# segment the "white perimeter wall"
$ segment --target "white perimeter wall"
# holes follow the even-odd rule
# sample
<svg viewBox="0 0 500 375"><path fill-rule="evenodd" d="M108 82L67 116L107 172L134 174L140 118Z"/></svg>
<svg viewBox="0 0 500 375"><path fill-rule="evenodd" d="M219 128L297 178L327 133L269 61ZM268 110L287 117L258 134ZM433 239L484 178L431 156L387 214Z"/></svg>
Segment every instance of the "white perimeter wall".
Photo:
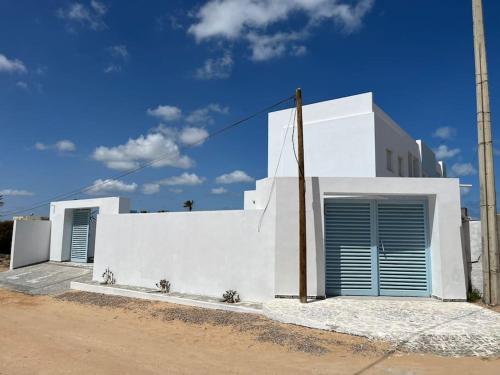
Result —
<svg viewBox="0 0 500 375"><path fill-rule="evenodd" d="M244 300L264 301L274 297L274 217L272 210L263 218L261 231L257 230L262 216L262 210L237 211L188 212L110 215L98 214L94 266L94 280L101 281L101 275L107 267L115 274L117 284L131 285L155 288L155 283L164 278L171 282L172 291L220 297L227 289L236 289Z"/></svg>
<svg viewBox="0 0 500 375"><path fill-rule="evenodd" d="M51 222L46 220L15 220L14 222L11 252L10 269L13 269L29 265L46 261L49 259L49 254Z"/></svg>
<svg viewBox="0 0 500 375"><path fill-rule="evenodd" d="M73 212L74 209L85 208L99 208L99 213L108 214L128 213L130 210L130 201L126 198L112 197L102 198L64 201L51 202L50 207L50 219L52 226L50 244L50 261L68 261L70 258L70 250Z"/></svg>
<svg viewBox="0 0 500 375"><path fill-rule="evenodd" d="M472 289L476 289L482 293L483 293L483 267L482 250L481 227L481 221L469 221L470 255L470 280ZM498 215L497 218L500 218Z"/></svg>

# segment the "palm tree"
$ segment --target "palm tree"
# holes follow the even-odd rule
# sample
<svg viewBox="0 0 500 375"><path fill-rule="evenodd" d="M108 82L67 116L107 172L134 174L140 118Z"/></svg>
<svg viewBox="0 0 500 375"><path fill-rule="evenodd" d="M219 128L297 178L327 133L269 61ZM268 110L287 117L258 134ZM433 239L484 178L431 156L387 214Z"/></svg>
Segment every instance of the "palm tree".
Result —
<svg viewBox="0 0 500 375"><path fill-rule="evenodd" d="M187 200L186 202L185 200L183 207L189 209L187 210L192 211L194 203L194 201L192 200Z"/></svg>

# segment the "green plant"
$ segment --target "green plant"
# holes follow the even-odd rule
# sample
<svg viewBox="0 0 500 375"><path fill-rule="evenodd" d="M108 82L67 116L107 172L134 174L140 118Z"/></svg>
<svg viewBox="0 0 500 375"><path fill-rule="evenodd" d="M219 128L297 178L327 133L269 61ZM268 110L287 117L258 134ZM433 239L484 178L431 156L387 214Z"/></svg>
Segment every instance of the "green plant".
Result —
<svg viewBox="0 0 500 375"><path fill-rule="evenodd" d="M468 292L467 297L468 301L473 302L474 302L481 299L482 298L482 294L481 293L478 289L474 288Z"/></svg>
<svg viewBox="0 0 500 375"><path fill-rule="evenodd" d="M156 283L157 288L159 288L162 293L169 293L170 291L170 287L171 285L169 281L165 279L163 279L158 282L160 283Z"/></svg>
<svg viewBox="0 0 500 375"><path fill-rule="evenodd" d="M223 295L223 297L222 302L231 303L236 303L240 301L240 299L239 295L236 290L227 290Z"/></svg>

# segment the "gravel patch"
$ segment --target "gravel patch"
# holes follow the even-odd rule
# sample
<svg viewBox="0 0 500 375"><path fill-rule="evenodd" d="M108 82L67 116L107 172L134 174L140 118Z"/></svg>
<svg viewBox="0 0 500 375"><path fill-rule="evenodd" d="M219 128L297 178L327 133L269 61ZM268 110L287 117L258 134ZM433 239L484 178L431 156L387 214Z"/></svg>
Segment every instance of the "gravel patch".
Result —
<svg viewBox="0 0 500 375"><path fill-rule="evenodd" d="M375 344L354 342L351 337L345 335L345 340L331 337L336 333L320 332L308 328L281 324L259 315L181 306L117 296L86 292L70 292L54 297L58 300L96 306L103 308L119 308L167 322L172 321L178 321L188 324L201 326L206 325L224 327L230 327L233 331L248 333L254 336L257 341L275 344L286 348L291 351L295 351L318 355L322 355L330 352L328 345L332 344L344 346L352 352L364 354L382 354L386 351L379 349Z"/></svg>

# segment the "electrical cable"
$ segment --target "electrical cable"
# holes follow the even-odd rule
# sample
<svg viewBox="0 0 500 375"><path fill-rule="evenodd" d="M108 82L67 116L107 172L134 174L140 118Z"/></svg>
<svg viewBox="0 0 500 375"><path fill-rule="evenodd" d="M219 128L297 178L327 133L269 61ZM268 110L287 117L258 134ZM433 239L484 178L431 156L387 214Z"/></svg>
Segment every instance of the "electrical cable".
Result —
<svg viewBox="0 0 500 375"><path fill-rule="evenodd" d="M110 180L116 180L128 176L163 160L170 157L170 153L166 153L158 158L144 163L137 167L126 171L122 173L109 178L104 179L99 183L88 186L66 193L60 194L48 199L35 203L35 205L28 208L0 213L0 217L9 216L33 210L42 207L50 202L66 198L80 194L96 188L97 187L109 183ZM207 136L196 143L184 146L185 147L179 147L179 151L180 151L190 148L215 137L254 118L280 105L289 101L296 96L292 95L260 110L255 112L252 114L219 129L207 135Z"/></svg>

